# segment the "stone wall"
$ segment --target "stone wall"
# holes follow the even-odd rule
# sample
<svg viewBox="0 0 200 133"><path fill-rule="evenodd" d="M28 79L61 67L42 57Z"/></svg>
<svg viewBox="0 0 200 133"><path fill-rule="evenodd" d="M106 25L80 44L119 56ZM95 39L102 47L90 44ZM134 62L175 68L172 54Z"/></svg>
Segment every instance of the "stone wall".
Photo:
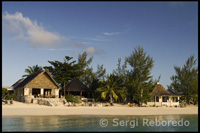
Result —
<svg viewBox="0 0 200 133"><path fill-rule="evenodd" d="M22 99L24 98L22 98L24 95L24 88L16 88L18 89L14 89L14 96L16 101L24 101Z"/></svg>

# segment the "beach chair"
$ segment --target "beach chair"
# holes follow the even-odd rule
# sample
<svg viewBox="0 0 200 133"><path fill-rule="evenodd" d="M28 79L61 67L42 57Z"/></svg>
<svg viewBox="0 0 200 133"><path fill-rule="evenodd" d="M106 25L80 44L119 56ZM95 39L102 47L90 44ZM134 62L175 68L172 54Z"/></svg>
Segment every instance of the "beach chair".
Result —
<svg viewBox="0 0 200 133"><path fill-rule="evenodd" d="M91 106L92 106L92 103L89 102L88 105Z"/></svg>
<svg viewBox="0 0 200 133"><path fill-rule="evenodd" d="M129 107L133 107L133 104L129 103L128 104Z"/></svg>
<svg viewBox="0 0 200 133"><path fill-rule="evenodd" d="M107 103L106 102L105 107L110 106L110 105L111 104Z"/></svg>
<svg viewBox="0 0 200 133"><path fill-rule="evenodd" d="M77 106L75 105L77 104L73 103L72 102L73 106Z"/></svg>
<svg viewBox="0 0 200 133"><path fill-rule="evenodd" d="M70 106L72 105L71 102L67 102L67 105Z"/></svg>

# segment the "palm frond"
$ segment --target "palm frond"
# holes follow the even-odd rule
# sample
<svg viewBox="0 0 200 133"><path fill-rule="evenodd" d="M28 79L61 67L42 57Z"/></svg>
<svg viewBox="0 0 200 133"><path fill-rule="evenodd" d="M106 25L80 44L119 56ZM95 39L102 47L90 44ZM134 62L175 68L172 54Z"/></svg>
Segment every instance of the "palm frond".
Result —
<svg viewBox="0 0 200 133"><path fill-rule="evenodd" d="M101 93L101 97L104 99L106 99L106 97L108 93L108 91L105 91Z"/></svg>

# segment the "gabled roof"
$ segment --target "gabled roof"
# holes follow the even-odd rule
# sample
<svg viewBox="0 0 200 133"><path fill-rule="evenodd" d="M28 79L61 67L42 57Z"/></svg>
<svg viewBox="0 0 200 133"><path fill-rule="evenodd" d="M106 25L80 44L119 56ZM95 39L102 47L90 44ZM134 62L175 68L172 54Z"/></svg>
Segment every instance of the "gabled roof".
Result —
<svg viewBox="0 0 200 133"><path fill-rule="evenodd" d="M23 78L21 79L20 79L12 85L13 88L25 79Z"/></svg>
<svg viewBox="0 0 200 133"><path fill-rule="evenodd" d="M178 92L171 88L167 88L169 89L167 90L170 94L175 95L183 95L183 92Z"/></svg>
<svg viewBox="0 0 200 133"><path fill-rule="evenodd" d="M156 84L152 92L150 93L155 96L168 95L172 95L160 84Z"/></svg>
<svg viewBox="0 0 200 133"><path fill-rule="evenodd" d="M39 75L45 73L46 72L51 79L58 88L60 88L56 81L55 81L51 75L48 70L43 70L45 71L35 73L30 75L18 84L14 87L14 89L17 88L24 87L26 85L35 78Z"/></svg>
<svg viewBox="0 0 200 133"><path fill-rule="evenodd" d="M80 91L85 92L91 92L91 89L87 88L78 78L74 78L71 82L66 85L65 90L70 92L74 91L72 92L82 92Z"/></svg>

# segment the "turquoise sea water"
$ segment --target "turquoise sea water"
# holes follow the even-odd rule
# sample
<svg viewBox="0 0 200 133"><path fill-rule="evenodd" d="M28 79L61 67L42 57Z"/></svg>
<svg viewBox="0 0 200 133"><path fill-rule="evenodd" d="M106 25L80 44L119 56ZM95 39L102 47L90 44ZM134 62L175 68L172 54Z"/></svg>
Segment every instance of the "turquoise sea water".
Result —
<svg viewBox="0 0 200 133"><path fill-rule="evenodd" d="M2 131L66 131L64 132L71 131L147 131L145 132L154 131L198 131L198 115L176 115L142 116L90 116L85 116L22 116L17 116L13 117L13 116L2 117Z"/></svg>

